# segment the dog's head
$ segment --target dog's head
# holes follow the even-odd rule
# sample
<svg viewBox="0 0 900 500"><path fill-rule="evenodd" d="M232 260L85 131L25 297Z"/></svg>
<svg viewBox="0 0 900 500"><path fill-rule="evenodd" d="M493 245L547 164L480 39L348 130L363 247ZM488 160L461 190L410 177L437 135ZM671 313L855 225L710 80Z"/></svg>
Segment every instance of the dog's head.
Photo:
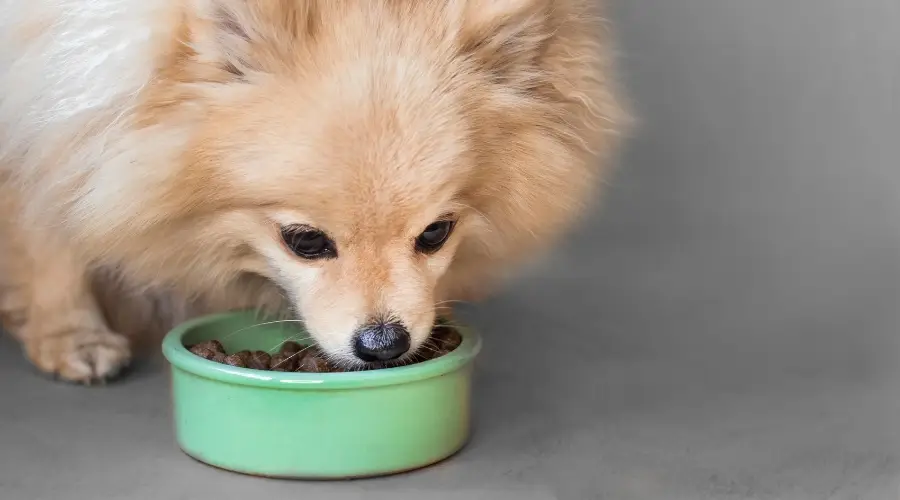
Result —
<svg viewBox="0 0 900 500"><path fill-rule="evenodd" d="M608 81L606 52L585 2L573 0L443 0L297 1L195 0L186 14L180 43L165 57L158 81L148 89L137 122L142 134L168 129L166 141L185 142L180 160L142 184L137 176L127 183L133 211L129 228L142 227L142 233L129 239L118 237L108 248L128 248L145 269L207 291L245 272L261 275L277 284L316 340L333 357L348 363L399 358L422 345L446 300L469 298L514 260L550 243L581 209L611 146L620 112ZM167 148L159 138L153 139L140 147Z"/></svg>

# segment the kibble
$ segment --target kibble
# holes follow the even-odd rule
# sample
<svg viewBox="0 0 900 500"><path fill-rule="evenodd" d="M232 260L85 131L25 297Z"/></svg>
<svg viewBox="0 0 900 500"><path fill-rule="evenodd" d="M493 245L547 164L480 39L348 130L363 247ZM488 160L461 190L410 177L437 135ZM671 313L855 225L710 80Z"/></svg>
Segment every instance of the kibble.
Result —
<svg viewBox="0 0 900 500"><path fill-rule="evenodd" d="M306 356L299 362L295 371L299 372L318 373L325 373L333 371L324 358L316 356Z"/></svg>
<svg viewBox="0 0 900 500"><path fill-rule="evenodd" d="M295 362L296 356L286 353L283 350L282 353L276 354L271 357L269 368L270 370L275 371L290 372L295 370Z"/></svg>
<svg viewBox="0 0 900 500"><path fill-rule="evenodd" d="M283 343L281 347L280 352L287 355L292 355L302 351L305 347L300 344L292 341L288 341Z"/></svg>
<svg viewBox="0 0 900 500"><path fill-rule="evenodd" d="M226 356L223 361L224 364L235 367L246 368L248 367L241 357L236 354L231 354L233 355Z"/></svg>
<svg viewBox="0 0 900 500"><path fill-rule="evenodd" d="M246 363L249 368L260 370L266 370L270 369L271 355L264 351L255 351L252 355L248 363Z"/></svg>
<svg viewBox="0 0 900 500"><path fill-rule="evenodd" d="M213 360L217 353L210 349L204 346L198 344L192 347L190 351L194 354L208 360Z"/></svg>
<svg viewBox="0 0 900 500"><path fill-rule="evenodd" d="M345 371L330 364L322 351L316 346L304 346L293 341L284 342L277 353L273 354L259 350L253 352L245 350L228 355L222 344L216 340L209 340L189 347L190 352L205 359L235 367L282 372L326 373ZM462 343L462 337L456 329L446 325L439 325L434 328L431 336L416 358L417 362L438 358L451 352Z"/></svg>
<svg viewBox="0 0 900 500"><path fill-rule="evenodd" d="M217 340L209 340L200 343L193 347L200 348L205 348L210 350L214 352L225 352L223 345Z"/></svg>

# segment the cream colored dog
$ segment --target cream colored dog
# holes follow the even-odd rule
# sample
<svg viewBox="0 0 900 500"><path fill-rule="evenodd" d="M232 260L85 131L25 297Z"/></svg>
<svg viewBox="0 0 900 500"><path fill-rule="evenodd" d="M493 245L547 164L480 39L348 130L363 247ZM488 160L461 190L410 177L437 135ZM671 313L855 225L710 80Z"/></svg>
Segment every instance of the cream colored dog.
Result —
<svg viewBox="0 0 900 500"><path fill-rule="evenodd" d="M69 380L87 382L115 375L131 358L130 336L144 335L201 312L257 306L300 317L327 355L345 366L406 358L426 340L438 311L451 301L475 299L513 264L554 242L591 198L626 118L612 83L608 43L597 10L585 0L0 0L0 305L5 323L37 368Z"/></svg>

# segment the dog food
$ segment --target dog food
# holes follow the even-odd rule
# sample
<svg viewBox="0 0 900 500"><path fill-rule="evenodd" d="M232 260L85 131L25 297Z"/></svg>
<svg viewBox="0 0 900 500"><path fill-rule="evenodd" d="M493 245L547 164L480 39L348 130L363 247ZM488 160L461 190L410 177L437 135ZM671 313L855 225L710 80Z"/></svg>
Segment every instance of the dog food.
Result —
<svg viewBox="0 0 900 500"><path fill-rule="evenodd" d="M231 366L244 368L248 367L244 361L240 356L236 354L232 354L225 357L223 361L224 364Z"/></svg>
<svg viewBox="0 0 900 500"><path fill-rule="evenodd" d="M457 330L448 326L439 326L434 329L431 336L431 343L436 350L437 354L433 357L440 357L450 352L460 345L462 341L462 337Z"/></svg>
<svg viewBox="0 0 900 500"><path fill-rule="evenodd" d="M314 346L306 347L293 341L285 342L274 356L260 350L252 352L248 350L227 354L223 345L218 340L208 340L189 347L190 352L205 359L236 367L270 371L319 373L338 372L345 371L329 364L322 352ZM462 343L462 337L455 329L445 325L440 325L435 327L428 341L422 348L416 361L434 359L445 355L457 348Z"/></svg>

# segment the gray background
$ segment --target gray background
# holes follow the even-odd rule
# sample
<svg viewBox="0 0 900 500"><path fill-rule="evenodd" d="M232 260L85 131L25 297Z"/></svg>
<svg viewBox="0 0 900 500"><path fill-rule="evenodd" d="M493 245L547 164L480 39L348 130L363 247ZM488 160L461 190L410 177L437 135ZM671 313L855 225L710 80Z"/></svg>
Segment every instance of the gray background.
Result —
<svg viewBox="0 0 900 500"><path fill-rule="evenodd" d="M495 300L466 312L472 322L489 334L477 381L476 436L464 453L435 468L394 478L337 484L268 481L216 472L182 456L172 443L164 366L158 359L143 365L127 380L101 390L57 385L34 375L8 339L0 349L0 498L12 500L73 499L335 498L500 499L896 499L900 497L900 379L896 366L900 320L900 2L893 0L620 0L613 3L625 73L642 123L599 212L555 253Z"/></svg>

